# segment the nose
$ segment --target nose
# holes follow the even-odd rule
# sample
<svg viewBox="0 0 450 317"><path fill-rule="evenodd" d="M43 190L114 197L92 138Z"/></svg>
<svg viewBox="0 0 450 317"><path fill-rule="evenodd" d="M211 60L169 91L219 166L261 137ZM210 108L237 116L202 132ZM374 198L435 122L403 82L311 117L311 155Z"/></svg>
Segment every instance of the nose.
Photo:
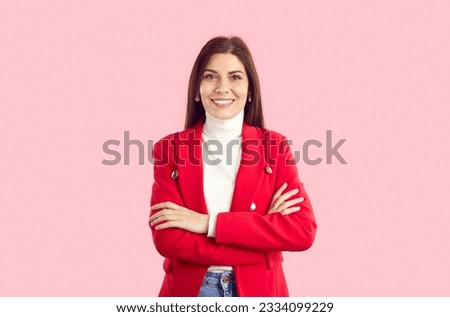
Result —
<svg viewBox="0 0 450 317"><path fill-rule="evenodd" d="M216 93L229 93L229 86L227 82L223 80L219 80L216 89Z"/></svg>

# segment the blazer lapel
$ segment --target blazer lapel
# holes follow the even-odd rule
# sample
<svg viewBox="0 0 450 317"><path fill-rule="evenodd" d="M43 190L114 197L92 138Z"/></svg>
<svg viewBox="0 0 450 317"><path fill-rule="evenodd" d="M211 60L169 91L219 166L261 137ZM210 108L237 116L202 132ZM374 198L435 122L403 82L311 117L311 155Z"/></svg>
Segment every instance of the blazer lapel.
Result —
<svg viewBox="0 0 450 317"><path fill-rule="evenodd" d="M204 196L203 183L203 170L202 147L202 131L203 123L198 121L187 133L186 139L180 139L179 153L180 157L183 161L179 163L179 178L180 188L183 194L184 201L185 205L191 209L204 214L207 214L207 208Z"/></svg>
<svg viewBox="0 0 450 317"><path fill-rule="evenodd" d="M263 146L261 141L262 137L259 132L258 128L248 125L244 121L243 125L242 138L242 156L235 183L235 187L232 201L230 211L239 211L250 210L255 197L259 189L264 176L264 168L265 164L264 157Z"/></svg>

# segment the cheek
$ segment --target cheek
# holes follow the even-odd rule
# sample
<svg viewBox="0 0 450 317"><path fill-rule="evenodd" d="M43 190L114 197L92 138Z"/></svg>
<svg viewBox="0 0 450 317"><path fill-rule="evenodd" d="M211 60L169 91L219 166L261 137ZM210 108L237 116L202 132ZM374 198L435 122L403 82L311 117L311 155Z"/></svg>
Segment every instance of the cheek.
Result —
<svg viewBox="0 0 450 317"><path fill-rule="evenodd" d="M207 106L209 103L209 97L211 93L211 91L212 90L208 89L208 85L202 85L199 90L200 96L201 101L204 106Z"/></svg>
<svg viewBox="0 0 450 317"><path fill-rule="evenodd" d="M245 84L236 85L234 89L235 93L236 94L241 98L245 99L247 95L248 91L248 84L249 83Z"/></svg>
<svg viewBox="0 0 450 317"><path fill-rule="evenodd" d="M235 90L235 96L236 94L239 98L240 99L245 101L247 99L248 89L244 87L241 87L237 90Z"/></svg>
<svg viewBox="0 0 450 317"><path fill-rule="evenodd" d="M201 84L203 85L200 85L199 89L199 93L202 95L205 94L205 85Z"/></svg>
<svg viewBox="0 0 450 317"><path fill-rule="evenodd" d="M200 85L199 90L200 94L205 94L203 95L209 94L212 90L214 86L211 82L203 81Z"/></svg>

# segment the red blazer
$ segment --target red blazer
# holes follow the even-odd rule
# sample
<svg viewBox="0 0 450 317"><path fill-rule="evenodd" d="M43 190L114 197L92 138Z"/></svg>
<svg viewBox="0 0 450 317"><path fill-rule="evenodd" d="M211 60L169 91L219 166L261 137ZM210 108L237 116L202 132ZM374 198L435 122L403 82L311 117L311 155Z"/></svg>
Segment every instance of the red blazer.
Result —
<svg viewBox="0 0 450 317"><path fill-rule="evenodd" d="M157 231L151 228L155 247L165 259L163 265L165 276L159 295L177 297L184 296L197 297L207 270L210 265L224 265L233 266L236 279L238 296L289 296L285 278L281 263L283 259L281 251L302 251L308 249L314 241L316 230L316 224L310 201L298 176L296 165L292 162L293 156L285 137L278 133L248 125L244 121L242 133L242 157L235 184L235 190L229 212L219 213L216 226L216 238L210 238L205 235L193 233L182 229L172 228ZM156 143L153 148L154 166L154 183L152 188L151 205L162 202L169 201L206 215L207 211L203 190L203 169L201 140L203 123L199 121L194 127L167 136ZM278 212L267 214L273 194L285 181L288 185L286 191L295 188L301 189L293 198L304 197L300 211L285 215Z"/></svg>

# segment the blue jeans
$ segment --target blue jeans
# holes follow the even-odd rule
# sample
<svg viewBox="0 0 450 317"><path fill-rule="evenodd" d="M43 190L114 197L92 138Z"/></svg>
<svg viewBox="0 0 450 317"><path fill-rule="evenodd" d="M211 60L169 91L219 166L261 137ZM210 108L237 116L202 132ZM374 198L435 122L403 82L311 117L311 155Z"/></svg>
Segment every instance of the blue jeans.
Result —
<svg viewBox="0 0 450 317"><path fill-rule="evenodd" d="M236 283L234 273L230 271L224 272L207 272L202 285L198 297L237 297Z"/></svg>

